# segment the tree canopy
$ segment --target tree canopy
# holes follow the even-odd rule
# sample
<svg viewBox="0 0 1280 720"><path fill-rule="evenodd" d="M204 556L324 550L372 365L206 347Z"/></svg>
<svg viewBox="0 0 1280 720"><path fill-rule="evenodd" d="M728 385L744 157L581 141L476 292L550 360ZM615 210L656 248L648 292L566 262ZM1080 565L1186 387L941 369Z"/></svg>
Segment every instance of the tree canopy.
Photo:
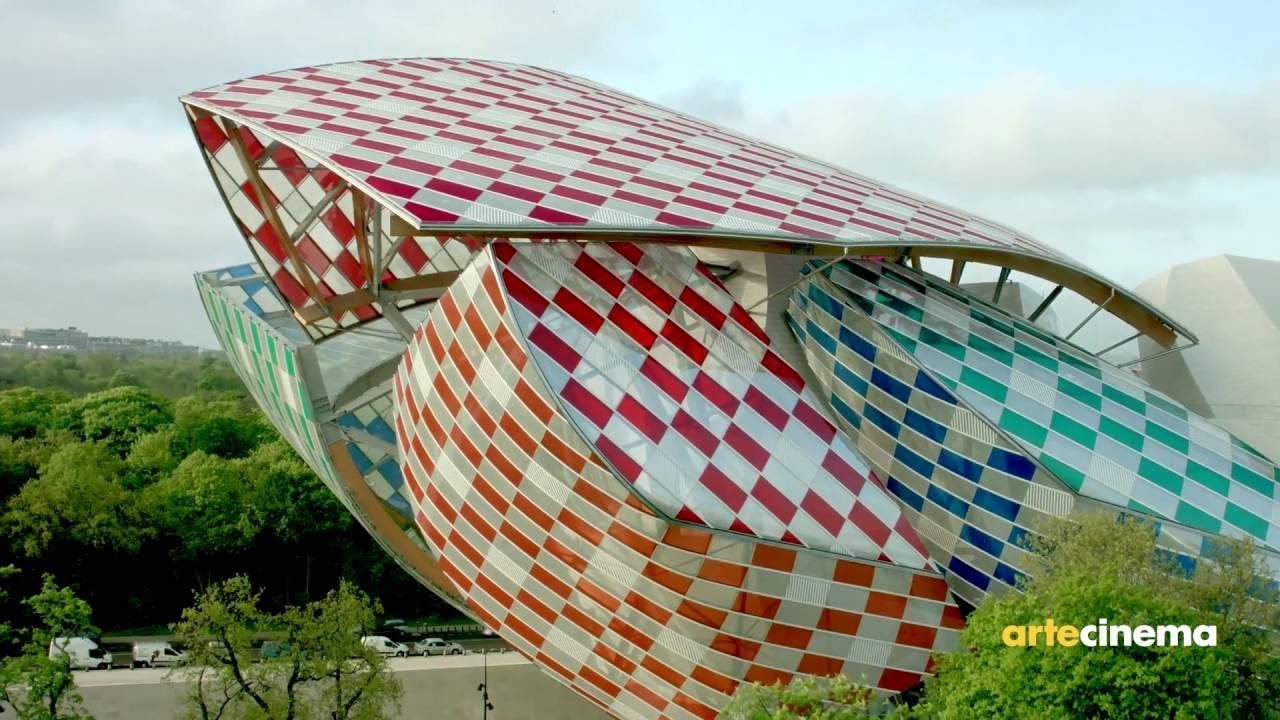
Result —
<svg viewBox="0 0 1280 720"><path fill-rule="evenodd" d="M114 630L172 623L195 590L236 574L247 574L261 590L264 605L273 608L316 599L346 578L377 594L394 614L411 617L454 614L394 564L263 417L225 361L218 358L123 358L110 355L0 352L0 558L10 558L22 571L12 579L13 597L0 600L0 617L31 618L31 609L18 600L39 591L39 580L47 572L66 581L93 606L101 623Z"/></svg>
<svg viewBox="0 0 1280 720"><path fill-rule="evenodd" d="M258 596L247 577L237 576L215 584L199 594L174 628L189 649L182 672L189 677L188 711L192 716L212 720L248 718L327 718L333 720L377 720L394 716L402 690L390 672L383 656L360 641L365 628L372 627L380 605L345 581L323 598L273 614L260 609ZM254 629L273 627L282 631L281 653L251 664L250 640Z"/></svg>
<svg viewBox="0 0 1280 720"><path fill-rule="evenodd" d="M67 654L54 655L49 651L51 640L94 633L89 605L69 588L58 585L50 575L44 575L39 592L23 601L32 613L34 624L29 628L15 628L7 623L0 623L0 629L5 637L22 637L25 641L17 655L0 659L0 700L11 707L19 720L92 720L75 688L70 658ZM0 581L13 577L18 572L11 566L0 568ZM0 588L0 598L8 593Z"/></svg>
<svg viewBox="0 0 1280 720"><path fill-rule="evenodd" d="M924 717L955 718L985 717L1036 718L1120 717L1129 718L1280 718L1280 657L1276 656L1275 632L1280 629L1280 607L1257 555L1249 542L1226 542L1212 561L1201 561L1192 575L1156 547L1152 525L1138 520L1117 521L1104 517L1083 517L1053 522L1044 537L1033 542L1033 574L1022 592L986 600L968 619L962 638L967 651L941 657L917 712ZM1106 619L1110 625L1214 625L1217 629L1216 647L1085 647L1009 647L1001 640L1006 626L1042 625L1047 618L1081 627Z"/></svg>

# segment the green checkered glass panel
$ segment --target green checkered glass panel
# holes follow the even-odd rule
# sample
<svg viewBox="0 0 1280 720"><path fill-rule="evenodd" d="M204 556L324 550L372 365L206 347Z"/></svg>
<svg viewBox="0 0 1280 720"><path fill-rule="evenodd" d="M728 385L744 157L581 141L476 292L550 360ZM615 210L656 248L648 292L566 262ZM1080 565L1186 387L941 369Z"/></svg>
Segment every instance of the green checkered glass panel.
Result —
<svg viewBox="0 0 1280 720"><path fill-rule="evenodd" d="M901 267L851 261L828 269L824 273L868 310L883 329L947 386L1056 474L1070 488L1086 496L1164 517L1208 532L1250 536L1273 549L1280 547L1280 511L1275 500L1280 468L1225 431L1147 385L1134 375L1115 367L1025 321L1009 315L978 298Z"/></svg>

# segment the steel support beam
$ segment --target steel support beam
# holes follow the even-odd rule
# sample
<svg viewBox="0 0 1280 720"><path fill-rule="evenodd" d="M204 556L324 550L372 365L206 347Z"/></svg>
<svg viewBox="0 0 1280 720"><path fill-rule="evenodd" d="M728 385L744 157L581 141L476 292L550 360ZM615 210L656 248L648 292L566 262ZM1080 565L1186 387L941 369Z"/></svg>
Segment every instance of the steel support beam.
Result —
<svg viewBox="0 0 1280 720"><path fill-rule="evenodd" d="M1140 331L1126 338L1117 342L1110 346L1095 353L1095 355L1099 357L1137 339L1143 335Z"/></svg>
<svg viewBox="0 0 1280 720"><path fill-rule="evenodd" d="M1138 357L1136 359L1117 364L1116 367L1125 368L1144 361L1152 360L1185 350L1195 346L1197 343L1187 343L1182 345L1174 347L1146 357Z"/></svg>
<svg viewBox="0 0 1280 720"><path fill-rule="evenodd" d="M1114 289L1110 296L1103 302L1095 306L1093 310L1077 325L1070 333L1066 335L1064 339L1070 341L1072 337L1076 334L1102 310L1103 310L1110 301L1115 297Z"/></svg>
<svg viewBox="0 0 1280 720"><path fill-rule="evenodd" d="M1008 267L1002 267L993 293L992 304L999 306L999 302L1003 289L1011 274L1012 269Z"/></svg>
<svg viewBox="0 0 1280 720"><path fill-rule="evenodd" d="M1029 321L1034 322L1044 313L1064 289L1063 285L1056 285L1045 298L1028 317Z"/></svg>
<svg viewBox="0 0 1280 720"><path fill-rule="evenodd" d="M383 303L379 305L379 309L384 317L388 319L392 326L403 339L410 344L414 339L414 328L395 305L391 303Z"/></svg>

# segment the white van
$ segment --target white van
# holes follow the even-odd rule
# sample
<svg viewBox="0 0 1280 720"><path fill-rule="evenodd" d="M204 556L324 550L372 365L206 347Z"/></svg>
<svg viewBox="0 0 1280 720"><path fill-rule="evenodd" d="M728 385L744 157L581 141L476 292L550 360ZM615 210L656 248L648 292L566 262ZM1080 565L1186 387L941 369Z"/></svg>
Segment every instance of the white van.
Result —
<svg viewBox="0 0 1280 720"><path fill-rule="evenodd" d="M366 647L372 649L380 654L385 656L406 657L409 655L409 649L406 645L392 640L384 636L365 636L361 638L361 643Z"/></svg>
<svg viewBox="0 0 1280 720"><path fill-rule="evenodd" d="M185 659L187 653L176 650L169 642L135 642L133 646L131 667L152 667L173 665Z"/></svg>
<svg viewBox="0 0 1280 720"><path fill-rule="evenodd" d="M74 669L110 669L112 660L111 655L100 648L97 643L86 637L57 637L50 641L48 656L50 660L56 660L64 655L70 658L70 666Z"/></svg>

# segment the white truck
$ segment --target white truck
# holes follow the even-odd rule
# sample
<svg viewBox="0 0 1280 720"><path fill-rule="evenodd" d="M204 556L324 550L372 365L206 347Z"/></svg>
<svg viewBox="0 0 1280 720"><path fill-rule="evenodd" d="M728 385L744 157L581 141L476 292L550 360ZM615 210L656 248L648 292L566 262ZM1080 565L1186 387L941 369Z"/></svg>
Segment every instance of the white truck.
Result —
<svg viewBox="0 0 1280 720"><path fill-rule="evenodd" d="M83 637L56 637L50 641L48 656L50 660L56 660L61 657L65 656L69 658L70 666L74 669L110 669L112 660L111 655L100 648L98 644L91 639Z"/></svg>
<svg viewBox="0 0 1280 720"><path fill-rule="evenodd" d="M409 649L406 645L392 640L384 636L377 635L375 636L365 636L361 638L361 642L364 646L373 650L384 656L405 657L409 656Z"/></svg>
<svg viewBox="0 0 1280 720"><path fill-rule="evenodd" d="M133 646L131 667L148 667L171 666L185 659L186 653L176 649L168 642L135 642Z"/></svg>

